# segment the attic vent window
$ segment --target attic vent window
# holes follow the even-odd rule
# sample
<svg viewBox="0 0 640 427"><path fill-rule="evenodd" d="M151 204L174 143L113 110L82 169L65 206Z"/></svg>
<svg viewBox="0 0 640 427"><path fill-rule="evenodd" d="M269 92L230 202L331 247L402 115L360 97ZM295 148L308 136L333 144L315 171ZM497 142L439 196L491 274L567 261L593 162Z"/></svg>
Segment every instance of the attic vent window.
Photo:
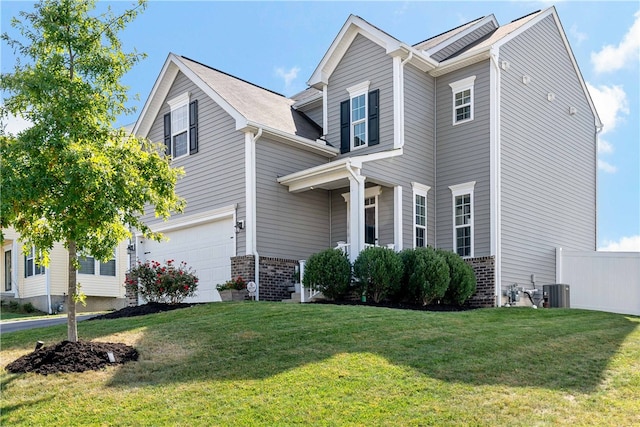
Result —
<svg viewBox="0 0 640 427"><path fill-rule="evenodd" d="M476 76L472 76L449 84L453 94L453 125L454 125L473 120L473 108L474 88L474 84Z"/></svg>
<svg viewBox="0 0 640 427"><path fill-rule="evenodd" d="M198 149L198 107L197 100L190 102L190 93L188 92L167 101L172 111L164 115L164 140L166 147L166 153L176 158L191 154L197 153Z"/></svg>

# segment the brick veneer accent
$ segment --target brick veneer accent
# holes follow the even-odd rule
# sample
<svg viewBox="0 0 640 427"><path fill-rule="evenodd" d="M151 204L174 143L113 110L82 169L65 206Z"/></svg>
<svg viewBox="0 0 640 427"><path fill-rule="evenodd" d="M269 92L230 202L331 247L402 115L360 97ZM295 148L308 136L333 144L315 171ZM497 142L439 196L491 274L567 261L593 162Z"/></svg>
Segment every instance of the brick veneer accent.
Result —
<svg viewBox="0 0 640 427"><path fill-rule="evenodd" d="M485 257L472 258L464 260L473 268L475 273L477 282L476 291L467 302L466 304L472 307L481 308L492 307L496 307L495 284L496 277L495 270L495 256L487 256Z"/></svg>
<svg viewBox="0 0 640 427"><path fill-rule="evenodd" d="M294 284L294 275L299 262L295 260L279 258L259 257L259 298L263 301L278 301L291 298L291 294L288 288ZM231 257L231 276L235 278L239 275L249 281L253 280L255 276L255 261L253 255Z"/></svg>
<svg viewBox="0 0 640 427"><path fill-rule="evenodd" d="M138 306L138 293L127 289L125 293L126 306ZM137 261L135 256L135 252L128 251L129 257L129 269L135 268Z"/></svg>

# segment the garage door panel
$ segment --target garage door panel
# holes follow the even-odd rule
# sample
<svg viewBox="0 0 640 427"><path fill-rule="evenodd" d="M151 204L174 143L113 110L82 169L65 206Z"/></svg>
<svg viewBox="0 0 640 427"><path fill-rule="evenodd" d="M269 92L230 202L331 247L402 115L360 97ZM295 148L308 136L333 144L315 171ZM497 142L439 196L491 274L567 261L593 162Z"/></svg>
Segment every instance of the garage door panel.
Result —
<svg viewBox="0 0 640 427"><path fill-rule="evenodd" d="M162 232L169 239L161 242L145 241L141 246L143 261L150 260L165 262L170 259L174 260L177 265L183 261L194 270L199 282L196 296L185 300L187 302L204 302L219 301L220 298L215 286L230 279L230 258L235 256L235 235L232 219L224 219L182 229Z"/></svg>

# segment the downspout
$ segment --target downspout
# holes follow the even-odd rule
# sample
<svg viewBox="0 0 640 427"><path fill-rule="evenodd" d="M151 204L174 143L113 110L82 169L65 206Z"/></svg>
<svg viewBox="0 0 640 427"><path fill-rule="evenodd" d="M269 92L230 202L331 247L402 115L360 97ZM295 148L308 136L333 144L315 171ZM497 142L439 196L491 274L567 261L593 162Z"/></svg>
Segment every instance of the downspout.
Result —
<svg viewBox="0 0 640 427"><path fill-rule="evenodd" d="M434 123L433 133L434 143L433 163L434 185L434 244L433 246L437 248L438 246L438 227L437 218L438 206L438 202L437 167L437 115L438 117L437 108L437 82L438 78L434 77ZM428 210L427 213L428 216Z"/></svg>
<svg viewBox="0 0 640 427"><path fill-rule="evenodd" d="M252 150L251 154L252 172L252 177L253 181L251 187L252 206L251 207L254 224L252 232L253 234L253 243L254 267L254 281L256 285L256 301L259 301L260 290L259 267L260 257L257 248L257 211L256 206L257 198L256 194L257 192L256 188L257 184L256 169L256 142L262 135L264 128L260 127L256 135L252 139Z"/></svg>
<svg viewBox="0 0 640 427"><path fill-rule="evenodd" d="M501 157L500 153L501 137L500 109L501 85L501 72L497 57L498 53L498 49L492 48L490 54L491 62L495 69L495 102L493 111L494 115L492 123L493 127L493 152L491 158L494 164L494 169L490 181L494 180L493 191L494 197L491 204L491 209L495 214L495 218L492 225L495 227L495 242L491 245L495 255L495 266L496 270L495 277L495 293L497 306L500 307L502 298L501 285L501 253L501 184L500 161Z"/></svg>
<svg viewBox="0 0 640 427"><path fill-rule="evenodd" d="M595 174L596 178L595 187L595 223L596 227L595 234L595 244L594 251L598 250L599 233L598 222L598 197L599 189L598 166L598 137L599 133L603 130L603 126L601 123L600 125L596 124L596 131L594 136L595 142L595 156L596 160L595 165ZM556 283L561 283L560 281Z"/></svg>

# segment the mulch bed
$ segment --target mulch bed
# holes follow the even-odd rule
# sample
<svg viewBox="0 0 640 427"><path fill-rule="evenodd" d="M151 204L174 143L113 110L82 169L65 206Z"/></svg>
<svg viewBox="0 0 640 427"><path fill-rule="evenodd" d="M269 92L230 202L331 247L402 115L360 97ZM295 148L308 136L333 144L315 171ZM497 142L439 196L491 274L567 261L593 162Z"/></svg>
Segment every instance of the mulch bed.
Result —
<svg viewBox="0 0 640 427"><path fill-rule="evenodd" d="M116 365L138 360L139 354L135 348L121 343L112 343L80 341L76 342L63 341L54 345L45 346L17 359L6 366L6 370L13 373L23 373L32 372L45 375L60 372L82 372L92 370L100 370L111 365ZM110 319L139 316L194 306L187 303L175 304L148 303L140 306L130 307L95 317L89 320L100 319ZM113 355L113 363L109 357L109 352Z"/></svg>
<svg viewBox="0 0 640 427"><path fill-rule="evenodd" d="M406 310L431 311L442 312L454 312L472 310L475 308L474 307L463 305L463 306L443 304L437 304L419 305L403 303L398 303L386 301L377 303L370 301L363 302L359 300L348 299L346 300L331 301L329 300L317 300L311 303L318 304L349 305L380 307L385 308L390 308Z"/></svg>
<svg viewBox="0 0 640 427"><path fill-rule="evenodd" d="M77 342L63 341L54 345L40 348L22 357L7 365L6 370L13 373L23 373L32 372L45 375L60 372L83 372L89 370L100 370L109 365L122 364L131 361L136 361L139 356L138 352L135 348L119 343L110 343L79 341ZM109 358L109 352L113 355L113 363Z"/></svg>
<svg viewBox="0 0 640 427"><path fill-rule="evenodd" d="M158 313L178 309L191 307L196 304L185 303L171 304L150 302L143 305L127 307L119 310L101 315L88 319L89 320L114 319L128 317L132 317Z"/></svg>

